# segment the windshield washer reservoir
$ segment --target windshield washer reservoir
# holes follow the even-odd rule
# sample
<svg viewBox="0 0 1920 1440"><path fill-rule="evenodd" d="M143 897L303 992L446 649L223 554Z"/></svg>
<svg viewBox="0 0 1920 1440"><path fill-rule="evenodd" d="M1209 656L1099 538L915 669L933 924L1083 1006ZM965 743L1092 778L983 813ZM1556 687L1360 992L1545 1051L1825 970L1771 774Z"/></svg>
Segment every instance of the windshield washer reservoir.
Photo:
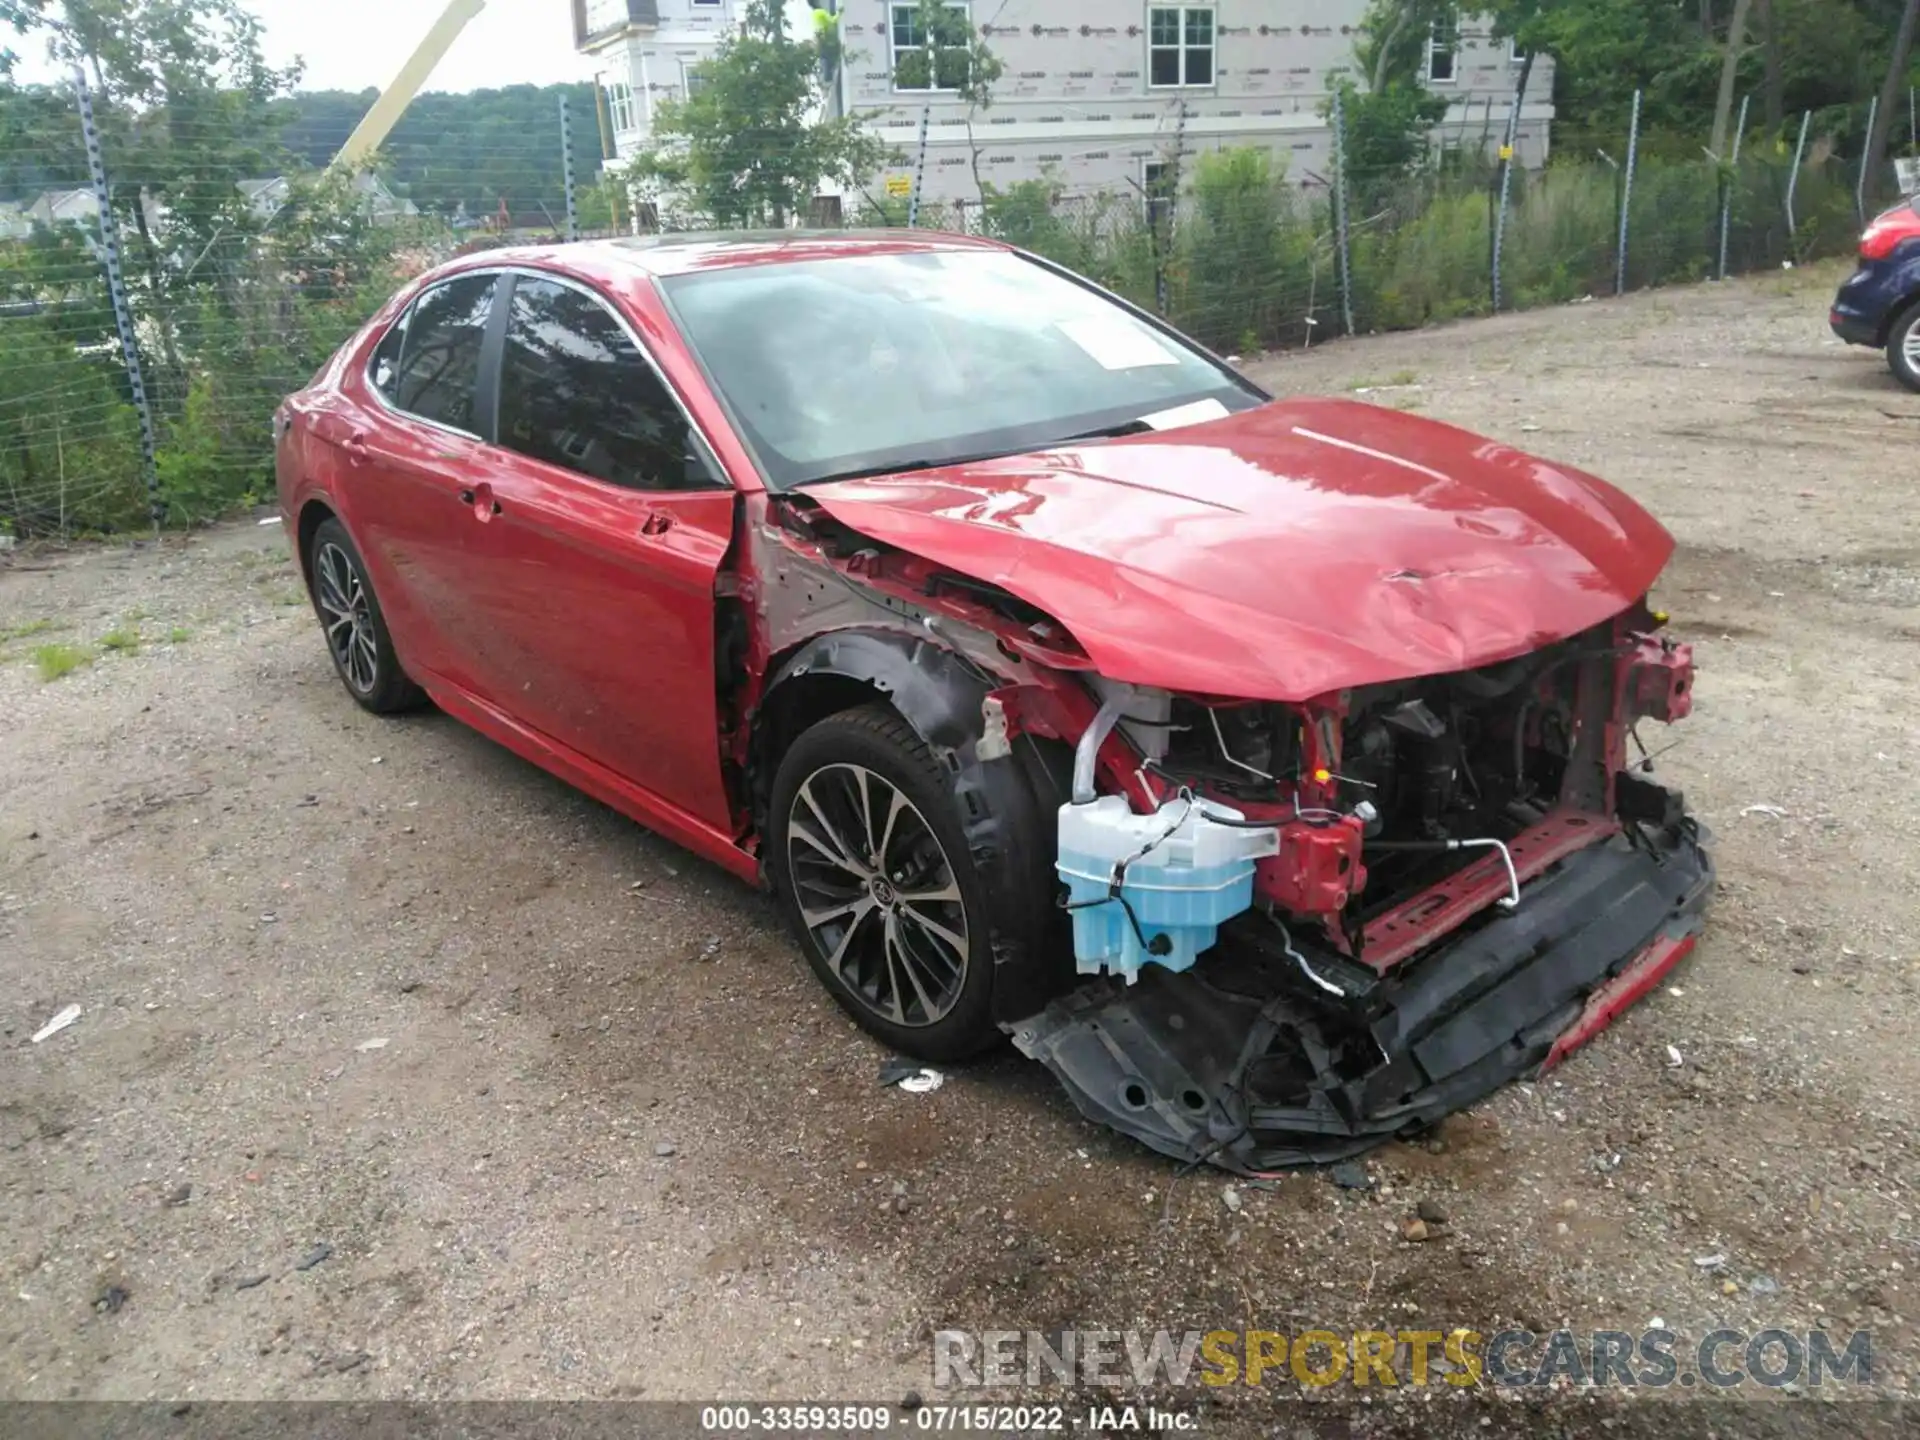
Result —
<svg viewBox="0 0 1920 1440"><path fill-rule="evenodd" d="M1244 829L1214 822L1243 819L1240 812L1211 801L1182 798L1167 802L1152 814L1136 814L1122 796L1110 796L1060 807L1057 870L1068 891L1077 969L1082 974L1114 973L1132 984L1148 962L1182 972L1217 941L1220 924L1251 907L1255 861L1278 853L1278 832L1272 828Z"/></svg>

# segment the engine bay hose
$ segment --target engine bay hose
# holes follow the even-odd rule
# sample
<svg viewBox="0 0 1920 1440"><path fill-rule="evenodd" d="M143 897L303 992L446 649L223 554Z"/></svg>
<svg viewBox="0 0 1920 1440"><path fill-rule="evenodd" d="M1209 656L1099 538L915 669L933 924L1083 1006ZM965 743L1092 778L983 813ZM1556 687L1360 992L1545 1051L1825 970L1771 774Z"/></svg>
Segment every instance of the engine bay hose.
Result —
<svg viewBox="0 0 1920 1440"><path fill-rule="evenodd" d="M1480 848L1494 850L1499 854L1506 872L1509 894L1496 901L1501 908L1511 911L1518 908L1520 901L1520 882L1510 849L1504 841L1492 838L1462 838L1416 841L1369 841L1366 849L1385 852L1446 852Z"/></svg>
<svg viewBox="0 0 1920 1440"><path fill-rule="evenodd" d="M1074 805L1088 804L1096 800L1095 773L1098 752L1133 698L1132 687L1116 686L1097 712L1094 719L1077 744L1074 763L1071 800Z"/></svg>

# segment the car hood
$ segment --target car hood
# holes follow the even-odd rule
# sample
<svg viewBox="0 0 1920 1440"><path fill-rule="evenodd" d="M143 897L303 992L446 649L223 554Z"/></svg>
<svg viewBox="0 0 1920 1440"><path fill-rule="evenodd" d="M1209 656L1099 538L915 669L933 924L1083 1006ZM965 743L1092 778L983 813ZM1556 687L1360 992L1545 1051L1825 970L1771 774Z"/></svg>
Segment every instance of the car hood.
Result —
<svg viewBox="0 0 1920 1440"><path fill-rule="evenodd" d="M854 530L1010 592L1068 626L1102 674L1115 680L1220 696L1297 701L1342 688L1493 664L1575 634L1615 614L1646 593L1674 548L1670 535L1634 502L1600 480L1435 421L1345 400L1284 400L1186 428L890 477L810 485L803 493Z"/></svg>

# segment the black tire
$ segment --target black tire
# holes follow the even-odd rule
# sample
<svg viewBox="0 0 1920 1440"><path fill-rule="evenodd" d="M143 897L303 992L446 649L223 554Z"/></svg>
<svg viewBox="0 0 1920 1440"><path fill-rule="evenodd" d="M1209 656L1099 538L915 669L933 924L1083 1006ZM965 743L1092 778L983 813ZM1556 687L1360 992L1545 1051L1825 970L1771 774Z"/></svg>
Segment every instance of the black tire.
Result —
<svg viewBox="0 0 1920 1440"><path fill-rule="evenodd" d="M427 702L427 696L408 676L398 661L384 617L361 556L343 525L331 516L316 528L305 560L310 594L334 666L346 690L359 705L375 714L392 714L418 708Z"/></svg>
<svg viewBox="0 0 1920 1440"><path fill-rule="evenodd" d="M995 913L996 898L975 870L956 810L950 779L912 728L886 705L836 713L804 732L788 750L776 772L769 811L767 864L783 910L817 978L859 1024L898 1052L931 1062L961 1059L985 1049L1000 1037L993 1014L994 957L992 939L997 924L1017 923L1017 917ZM877 891L870 877L863 892L857 869L872 874L876 839L887 847ZM911 810L894 811L889 791L903 798ZM854 864L838 864L825 853L831 847ZM862 794L867 798L864 836L858 816ZM956 977L949 973L955 956L963 960Z"/></svg>
<svg viewBox="0 0 1920 1440"><path fill-rule="evenodd" d="M1895 378L1910 391L1920 392L1920 301L1917 301L1898 315L1890 325L1885 350L1888 366Z"/></svg>

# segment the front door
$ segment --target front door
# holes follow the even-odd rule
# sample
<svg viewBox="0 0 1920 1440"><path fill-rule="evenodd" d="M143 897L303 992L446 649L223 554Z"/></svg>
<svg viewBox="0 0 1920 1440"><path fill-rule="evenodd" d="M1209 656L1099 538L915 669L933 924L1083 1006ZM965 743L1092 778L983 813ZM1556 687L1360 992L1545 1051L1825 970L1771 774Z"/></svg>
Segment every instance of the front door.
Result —
<svg viewBox="0 0 1920 1440"><path fill-rule="evenodd" d="M715 672L715 586L732 534L735 496L632 332L601 299L572 284L522 273L512 281L499 374L497 441L478 473L494 506L469 594L480 602L472 621L482 656L481 690L517 718L715 827L728 825L729 808L721 776Z"/></svg>

